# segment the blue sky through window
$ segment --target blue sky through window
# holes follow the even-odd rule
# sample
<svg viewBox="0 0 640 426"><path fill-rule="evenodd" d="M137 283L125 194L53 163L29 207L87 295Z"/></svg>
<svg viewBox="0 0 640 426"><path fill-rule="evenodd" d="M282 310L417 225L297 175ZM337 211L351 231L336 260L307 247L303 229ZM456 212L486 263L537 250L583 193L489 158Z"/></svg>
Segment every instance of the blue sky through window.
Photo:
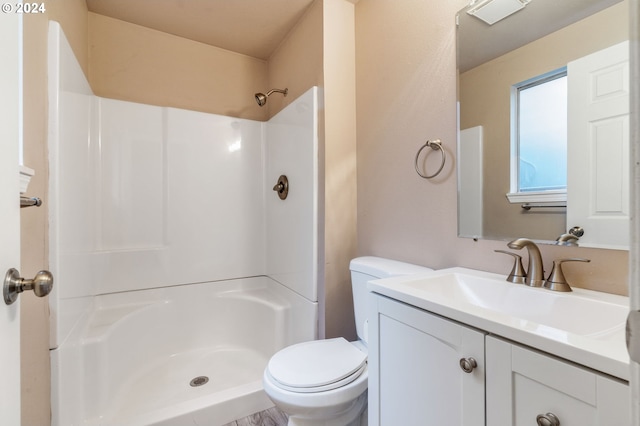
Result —
<svg viewBox="0 0 640 426"><path fill-rule="evenodd" d="M519 192L525 192L561 189L566 189L567 173L567 76L557 78L523 88L519 92L519 124L518 128L519 148Z"/></svg>

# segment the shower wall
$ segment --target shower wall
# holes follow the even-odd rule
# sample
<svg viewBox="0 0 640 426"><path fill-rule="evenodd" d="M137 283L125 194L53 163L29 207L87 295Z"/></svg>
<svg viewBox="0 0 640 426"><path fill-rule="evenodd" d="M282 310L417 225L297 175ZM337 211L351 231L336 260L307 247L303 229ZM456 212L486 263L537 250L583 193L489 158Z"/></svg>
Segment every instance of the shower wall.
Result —
<svg viewBox="0 0 640 426"><path fill-rule="evenodd" d="M318 301L319 282L308 280L309 276L318 277L319 241L318 219L319 208L318 197L309 195L318 192L318 143L304 143L317 135L317 114L311 112L319 108L318 97L307 92L271 119L265 127L265 164L267 192L265 201L266 213L266 274L310 300ZM281 174L285 174L289 181L289 191L287 199L283 202L271 190ZM302 215L298 212L309 212Z"/></svg>
<svg viewBox="0 0 640 426"><path fill-rule="evenodd" d="M320 160L322 164L320 179L324 204L320 205L321 223L325 225L323 254L324 260L320 269L326 286L326 302L320 320L321 336L355 338L349 267L350 260L356 256L356 198L355 41L355 6L352 0L320 0L312 3L308 9L261 68L247 58L244 65L238 66L234 58L216 59L215 48L115 19L89 12L89 80L95 93L100 96L158 105L163 105L252 119L265 120L273 116L313 86L323 87L325 107L322 111ZM288 97L272 96L263 109L256 106L252 94L276 87L288 87Z"/></svg>
<svg viewBox="0 0 640 426"><path fill-rule="evenodd" d="M152 106L96 97L92 92L58 24L52 21L49 34L50 116L49 144L50 158L50 268L57 278L51 297L51 348L57 347L90 308L95 295L208 281L214 281L267 274L317 304L317 255L318 236L317 213L317 132L318 90L313 87L267 123L177 109ZM281 173L290 178L290 197L282 202L271 189Z"/></svg>

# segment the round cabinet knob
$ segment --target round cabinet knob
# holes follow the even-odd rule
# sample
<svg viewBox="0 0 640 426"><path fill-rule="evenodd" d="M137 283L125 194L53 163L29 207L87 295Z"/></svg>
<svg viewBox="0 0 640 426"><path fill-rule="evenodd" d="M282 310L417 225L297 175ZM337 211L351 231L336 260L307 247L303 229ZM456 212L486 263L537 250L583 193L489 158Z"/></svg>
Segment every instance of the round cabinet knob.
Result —
<svg viewBox="0 0 640 426"><path fill-rule="evenodd" d="M537 425L540 426L560 426L560 422L557 416L556 416L552 413L547 413L545 414L541 414L536 417Z"/></svg>
<svg viewBox="0 0 640 426"><path fill-rule="evenodd" d="M472 373L475 368L477 367L477 363L475 359L471 357L467 358L461 358L459 362L461 369L466 373Z"/></svg>

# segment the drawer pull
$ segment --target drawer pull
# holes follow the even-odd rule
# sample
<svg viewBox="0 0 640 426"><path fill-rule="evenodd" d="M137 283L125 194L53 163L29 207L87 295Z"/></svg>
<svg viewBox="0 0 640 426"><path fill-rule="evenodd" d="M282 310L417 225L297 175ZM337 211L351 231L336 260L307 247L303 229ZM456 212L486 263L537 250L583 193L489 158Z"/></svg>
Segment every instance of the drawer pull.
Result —
<svg viewBox="0 0 640 426"><path fill-rule="evenodd" d="M472 373L475 368L477 367L477 363L475 359L471 357L467 358L461 358L459 362L460 366L465 373Z"/></svg>
<svg viewBox="0 0 640 426"><path fill-rule="evenodd" d="M540 426L560 426L560 421L557 416L556 416L552 413L548 413L544 414L540 414L536 417L537 425Z"/></svg>

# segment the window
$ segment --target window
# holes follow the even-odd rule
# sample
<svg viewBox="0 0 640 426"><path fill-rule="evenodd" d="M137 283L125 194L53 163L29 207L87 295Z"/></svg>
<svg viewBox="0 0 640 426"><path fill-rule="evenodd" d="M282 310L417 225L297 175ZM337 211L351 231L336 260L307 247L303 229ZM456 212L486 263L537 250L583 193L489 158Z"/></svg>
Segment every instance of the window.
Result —
<svg viewBox="0 0 640 426"><path fill-rule="evenodd" d="M536 201L566 201L567 163L567 85L566 68L563 68L512 86L511 179L510 194L506 194L511 202Z"/></svg>

